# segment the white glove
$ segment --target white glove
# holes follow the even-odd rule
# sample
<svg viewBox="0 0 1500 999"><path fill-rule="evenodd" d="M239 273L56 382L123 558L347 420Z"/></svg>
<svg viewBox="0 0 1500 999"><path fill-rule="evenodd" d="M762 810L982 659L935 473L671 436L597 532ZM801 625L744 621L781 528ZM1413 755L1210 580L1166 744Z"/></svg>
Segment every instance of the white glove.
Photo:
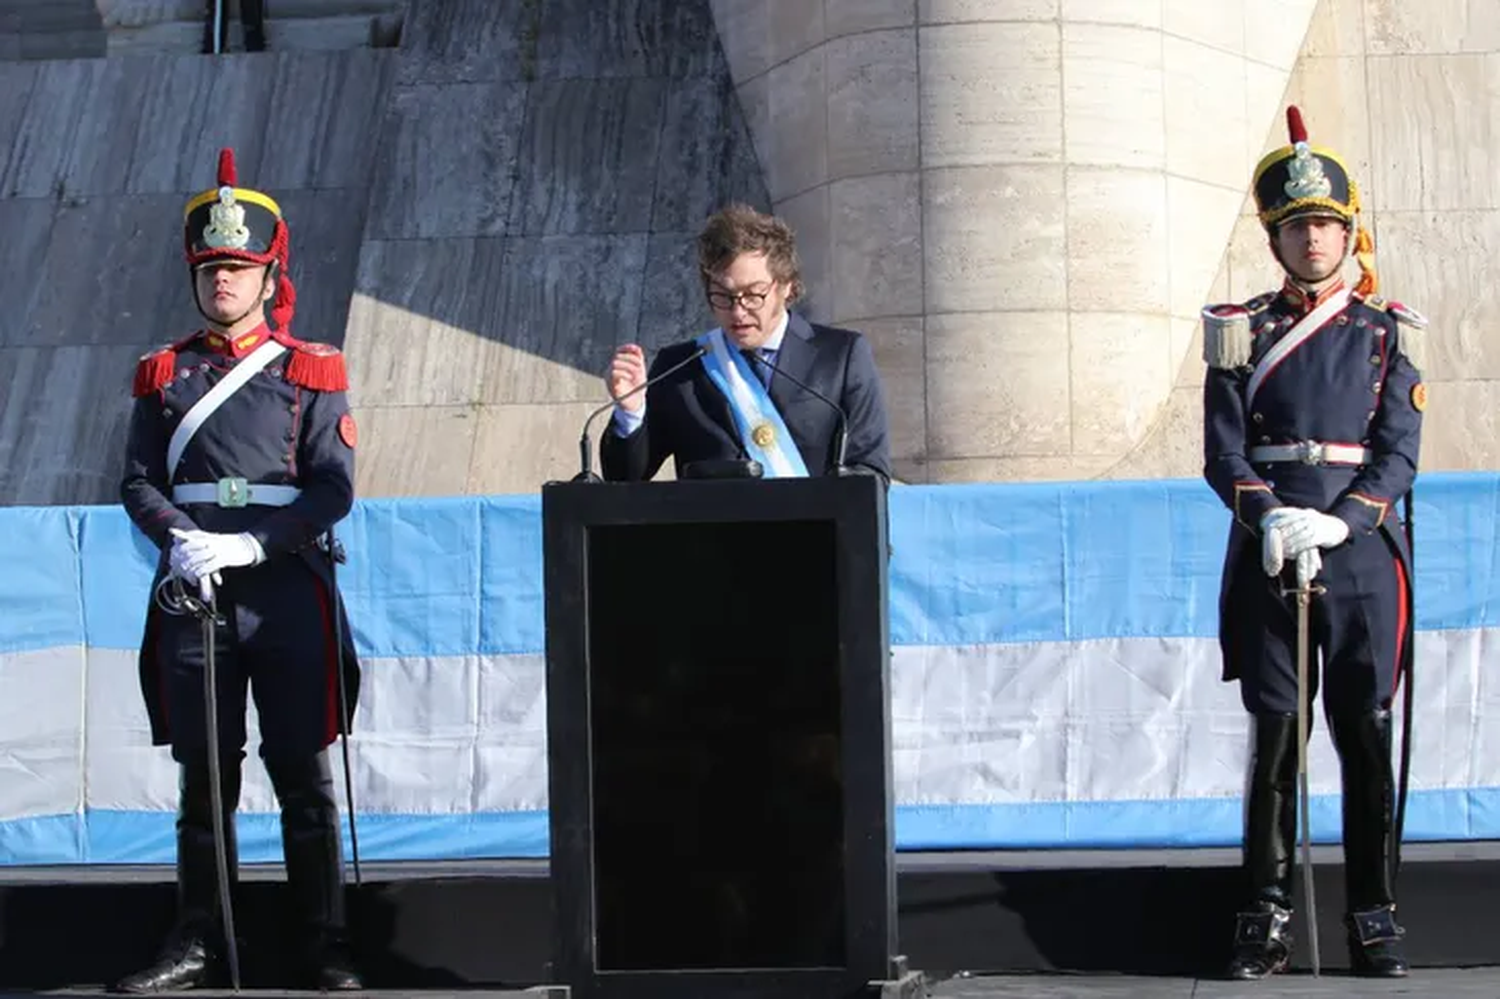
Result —
<svg viewBox="0 0 1500 999"><path fill-rule="evenodd" d="M1281 508L1289 511L1275 522L1283 534L1284 549L1287 556L1295 556L1311 548L1332 548L1346 541L1350 532L1347 523L1339 518L1310 509L1300 508Z"/></svg>
<svg viewBox="0 0 1500 999"><path fill-rule="evenodd" d="M183 541L181 537L174 537L180 533L173 528L174 539L168 554L168 559L170 574L191 584L197 584L197 576L190 571L189 563Z"/></svg>
<svg viewBox="0 0 1500 999"><path fill-rule="evenodd" d="M189 586L197 588L201 600L206 604L211 601L215 584L222 581L216 575L212 578L207 576L200 578L192 571L190 561L182 537L178 535L169 551L169 569L170 575L180 579ZM183 533L174 529L172 534L179 535Z"/></svg>
<svg viewBox="0 0 1500 999"><path fill-rule="evenodd" d="M248 533L229 534L215 533L198 530L185 531L173 528L171 532L176 539L170 558L173 572L189 580L201 580L212 578L216 584L222 581L220 574L223 569L258 565L265 560L265 554L258 540Z"/></svg>
<svg viewBox="0 0 1500 999"><path fill-rule="evenodd" d="M1279 576L1283 568L1285 555L1285 541L1282 529L1274 516L1282 507L1267 514L1261 521L1262 543L1262 564L1265 574L1269 577Z"/></svg>
<svg viewBox="0 0 1500 999"><path fill-rule="evenodd" d="M1322 566L1320 550L1315 546L1302 552L1296 556L1296 576L1299 589L1306 589L1318 575Z"/></svg>

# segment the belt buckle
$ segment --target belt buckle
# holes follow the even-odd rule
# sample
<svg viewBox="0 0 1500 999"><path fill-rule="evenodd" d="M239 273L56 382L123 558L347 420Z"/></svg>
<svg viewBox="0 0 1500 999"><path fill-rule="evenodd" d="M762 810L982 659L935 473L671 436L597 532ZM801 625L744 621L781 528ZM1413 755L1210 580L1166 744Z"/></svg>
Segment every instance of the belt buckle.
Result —
<svg viewBox="0 0 1500 999"><path fill-rule="evenodd" d="M249 505L249 491L247 479L240 477L226 477L218 480L217 485L217 505L223 508L242 508Z"/></svg>
<svg viewBox="0 0 1500 999"><path fill-rule="evenodd" d="M1317 441L1304 441L1299 445L1300 451L1300 460L1306 465L1321 465L1326 463L1326 449L1324 443Z"/></svg>

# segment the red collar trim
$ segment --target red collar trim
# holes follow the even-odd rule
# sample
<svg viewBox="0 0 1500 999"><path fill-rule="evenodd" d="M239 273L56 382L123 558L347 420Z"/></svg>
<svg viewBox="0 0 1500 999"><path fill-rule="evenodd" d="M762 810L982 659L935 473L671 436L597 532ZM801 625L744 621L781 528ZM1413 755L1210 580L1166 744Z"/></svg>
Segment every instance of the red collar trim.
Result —
<svg viewBox="0 0 1500 999"><path fill-rule="evenodd" d="M1284 283L1281 294L1287 303L1300 315L1306 315L1340 291L1346 287L1346 282L1340 279L1313 296L1289 278Z"/></svg>
<svg viewBox="0 0 1500 999"><path fill-rule="evenodd" d="M204 335L205 344L213 351L240 360L273 335L266 323L262 323L253 330L240 335L232 340L223 334L213 331L206 331Z"/></svg>

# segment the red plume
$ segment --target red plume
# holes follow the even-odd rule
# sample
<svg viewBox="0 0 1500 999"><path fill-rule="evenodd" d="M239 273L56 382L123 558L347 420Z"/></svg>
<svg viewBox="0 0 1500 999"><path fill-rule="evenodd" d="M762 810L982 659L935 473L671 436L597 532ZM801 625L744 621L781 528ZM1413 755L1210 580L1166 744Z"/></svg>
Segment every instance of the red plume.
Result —
<svg viewBox="0 0 1500 999"><path fill-rule="evenodd" d="M1300 111L1294 104L1287 108L1286 115L1291 145L1308 141L1308 134Z"/></svg>
<svg viewBox="0 0 1500 999"><path fill-rule="evenodd" d="M296 291L289 275L284 272L278 274L277 289L273 302L271 316L276 329L281 332L289 332L296 305Z"/></svg>
<svg viewBox="0 0 1500 999"><path fill-rule="evenodd" d="M277 291L272 303L271 319L279 332L288 333L295 312L296 292L290 276L289 265L289 232L284 220L277 220L271 244L268 251L276 262L277 276Z"/></svg>
<svg viewBox="0 0 1500 999"><path fill-rule="evenodd" d="M218 187L228 186L232 187L237 186L237 173L233 150L228 147L220 150L218 165Z"/></svg>

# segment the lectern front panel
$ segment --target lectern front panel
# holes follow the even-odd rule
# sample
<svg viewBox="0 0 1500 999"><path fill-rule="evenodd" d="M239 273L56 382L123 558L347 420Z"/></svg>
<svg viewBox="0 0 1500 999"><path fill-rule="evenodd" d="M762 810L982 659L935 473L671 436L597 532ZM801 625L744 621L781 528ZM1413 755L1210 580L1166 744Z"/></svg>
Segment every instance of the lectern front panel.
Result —
<svg viewBox="0 0 1500 999"><path fill-rule="evenodd" d="M588 696L596 969L601 972L661 969L836 968L845 964L844 773L835 523L830 520L596 526L587 527Z"/></svg>

